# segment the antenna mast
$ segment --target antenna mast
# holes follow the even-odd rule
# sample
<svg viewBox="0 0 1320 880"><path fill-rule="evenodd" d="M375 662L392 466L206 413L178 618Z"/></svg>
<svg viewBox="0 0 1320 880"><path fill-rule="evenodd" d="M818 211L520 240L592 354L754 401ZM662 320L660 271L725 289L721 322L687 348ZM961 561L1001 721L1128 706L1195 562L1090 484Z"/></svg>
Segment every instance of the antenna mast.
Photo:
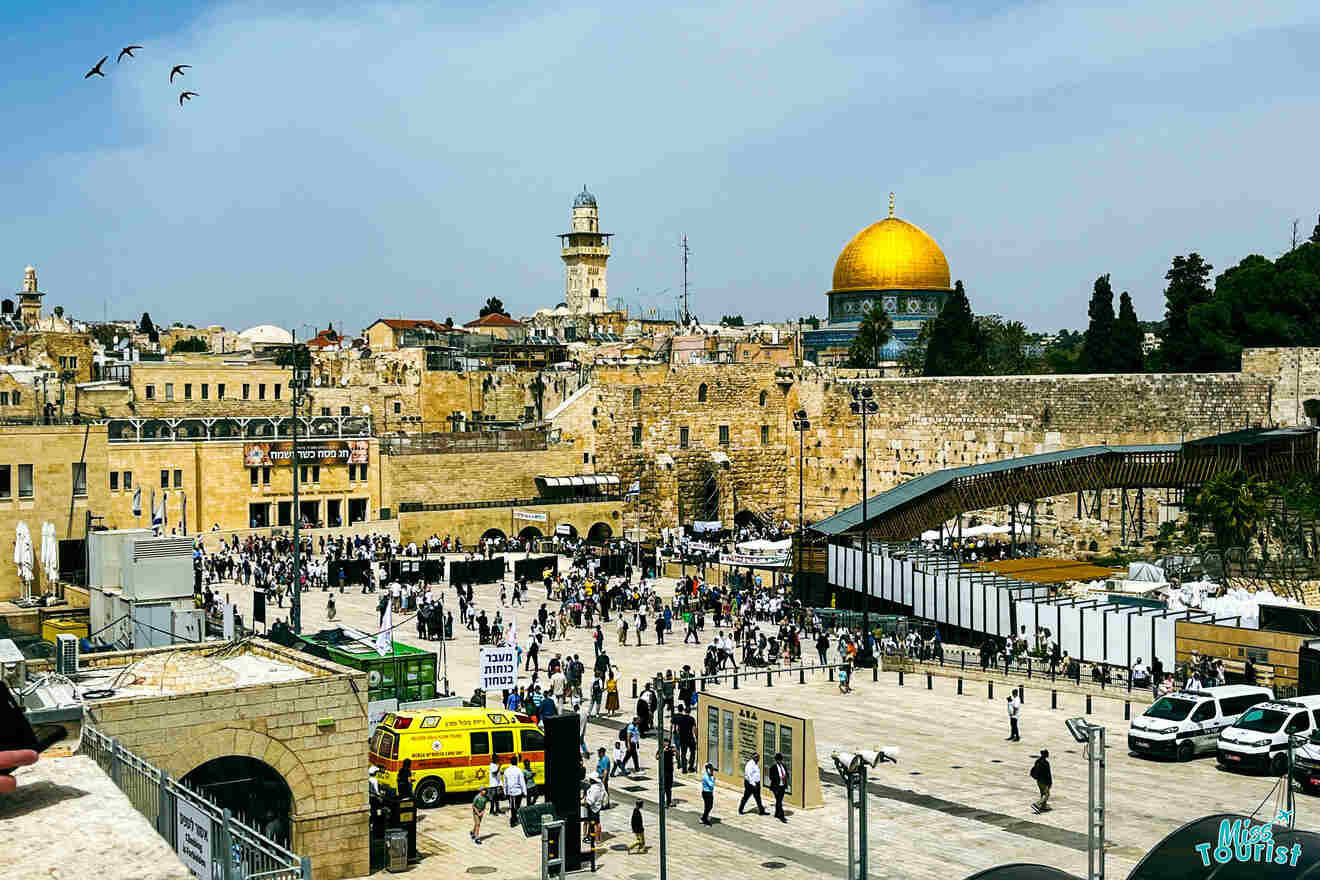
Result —
<svg viewBox="0 0 1320 880"><path fill-rule="evenodd" d="M688 245L686 235L683 234L680 247L682 252L683 276L683 324L686 325L690 323L690 312L688 306L688 260L690 251Z"/></svg>

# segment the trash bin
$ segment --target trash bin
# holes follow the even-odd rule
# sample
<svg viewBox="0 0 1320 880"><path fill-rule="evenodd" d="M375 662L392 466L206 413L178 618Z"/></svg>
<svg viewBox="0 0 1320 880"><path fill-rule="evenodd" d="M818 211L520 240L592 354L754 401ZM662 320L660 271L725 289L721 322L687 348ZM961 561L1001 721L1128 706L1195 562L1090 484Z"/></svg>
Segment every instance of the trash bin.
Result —
<svg viewBox="0 0 1320 880"><path fill-rule="evenodd" d="M386 849L387 855L386 864L388 872L405 872L408 868L408 840L406 831L402 829L391 829L386 832Z"/></svg>

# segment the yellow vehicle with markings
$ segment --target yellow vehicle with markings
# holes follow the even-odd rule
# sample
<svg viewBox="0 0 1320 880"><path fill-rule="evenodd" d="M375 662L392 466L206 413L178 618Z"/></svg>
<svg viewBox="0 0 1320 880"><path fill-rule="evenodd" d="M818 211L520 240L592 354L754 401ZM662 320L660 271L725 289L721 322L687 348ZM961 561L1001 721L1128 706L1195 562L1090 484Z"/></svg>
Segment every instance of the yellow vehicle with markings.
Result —
<svg viewBox="0 0 1320 880"><path fill-rule="evenodd" d="M420 710L387 714L377 726L370 740L369 762L378 768L377 780L382 787L397 792L397 776L404 760L409 760L414 797L418 805L427 808L440 805L446 793L474 792L489 785L489 766L493 756L503 771L517 755L520 763L529 763L535 780L544 780L545 741L543 732L528 716L502 710L473 707L455 707Z"/></svg>

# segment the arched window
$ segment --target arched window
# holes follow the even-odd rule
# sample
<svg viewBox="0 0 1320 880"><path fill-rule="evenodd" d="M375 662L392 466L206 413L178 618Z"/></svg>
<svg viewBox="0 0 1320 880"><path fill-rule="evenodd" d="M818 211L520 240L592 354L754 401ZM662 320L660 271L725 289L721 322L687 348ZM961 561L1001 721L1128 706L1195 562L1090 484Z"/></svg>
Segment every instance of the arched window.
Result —
<svg viewBox="0 0 1320 880"><path fill-rule="evenodd" d="M766 391L762 390L759 397L759 402L761 407L763 407L767 404L768 395Z"/></svg>
<svg viewBox="0 0 1320 880"><path fill-rule="evenodd" d="M641 402L641 388L634 388L632 398L634 408L640 408Z"/></svg>
<svg viewBox="0 0 1320 880"><path fill-rule="evenodd" d="M703 383L699 385L698 392L698 402L705 402L707 399L707 385Z"/></svg>

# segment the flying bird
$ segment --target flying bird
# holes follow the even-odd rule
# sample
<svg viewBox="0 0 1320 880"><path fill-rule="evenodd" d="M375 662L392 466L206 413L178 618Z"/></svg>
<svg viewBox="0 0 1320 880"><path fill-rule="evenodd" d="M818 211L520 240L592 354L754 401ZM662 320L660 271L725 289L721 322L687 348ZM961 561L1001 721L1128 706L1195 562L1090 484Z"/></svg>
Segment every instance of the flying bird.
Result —
<svg viewBox="0 0 1320 880"><path fill-rule="evenodd" d="M191 68L191 65L182 64L173 66L170 75L170 82L172 83L176 74L181 76L184 75L184 71Z"/></svg>
<svg viewBox="0 0 1320 880"><path fill-rule="evenodd" d="M94 75L104 77L104 73L100 69L104 63L108 60L108 56L105 56L89 71L85 74L84 79L89 78Z"/></svg>
<svg viewBox="0 0 1320 880"><path fill-rule="evenodd" d="M185 100L189 100L193 97L197 96L198 93L190 91L182 91L179 97L179 103L181 107L184 104Z"/></svg>
<svg viewBox="0 0 1320 880"><path fill-rule="evenodd" d="M140 49L144 47L136 45L132 45L126 47L121 50L117 58L117 63L120 63L125 56L132 58L134 58L133 50Z"/></svg>

